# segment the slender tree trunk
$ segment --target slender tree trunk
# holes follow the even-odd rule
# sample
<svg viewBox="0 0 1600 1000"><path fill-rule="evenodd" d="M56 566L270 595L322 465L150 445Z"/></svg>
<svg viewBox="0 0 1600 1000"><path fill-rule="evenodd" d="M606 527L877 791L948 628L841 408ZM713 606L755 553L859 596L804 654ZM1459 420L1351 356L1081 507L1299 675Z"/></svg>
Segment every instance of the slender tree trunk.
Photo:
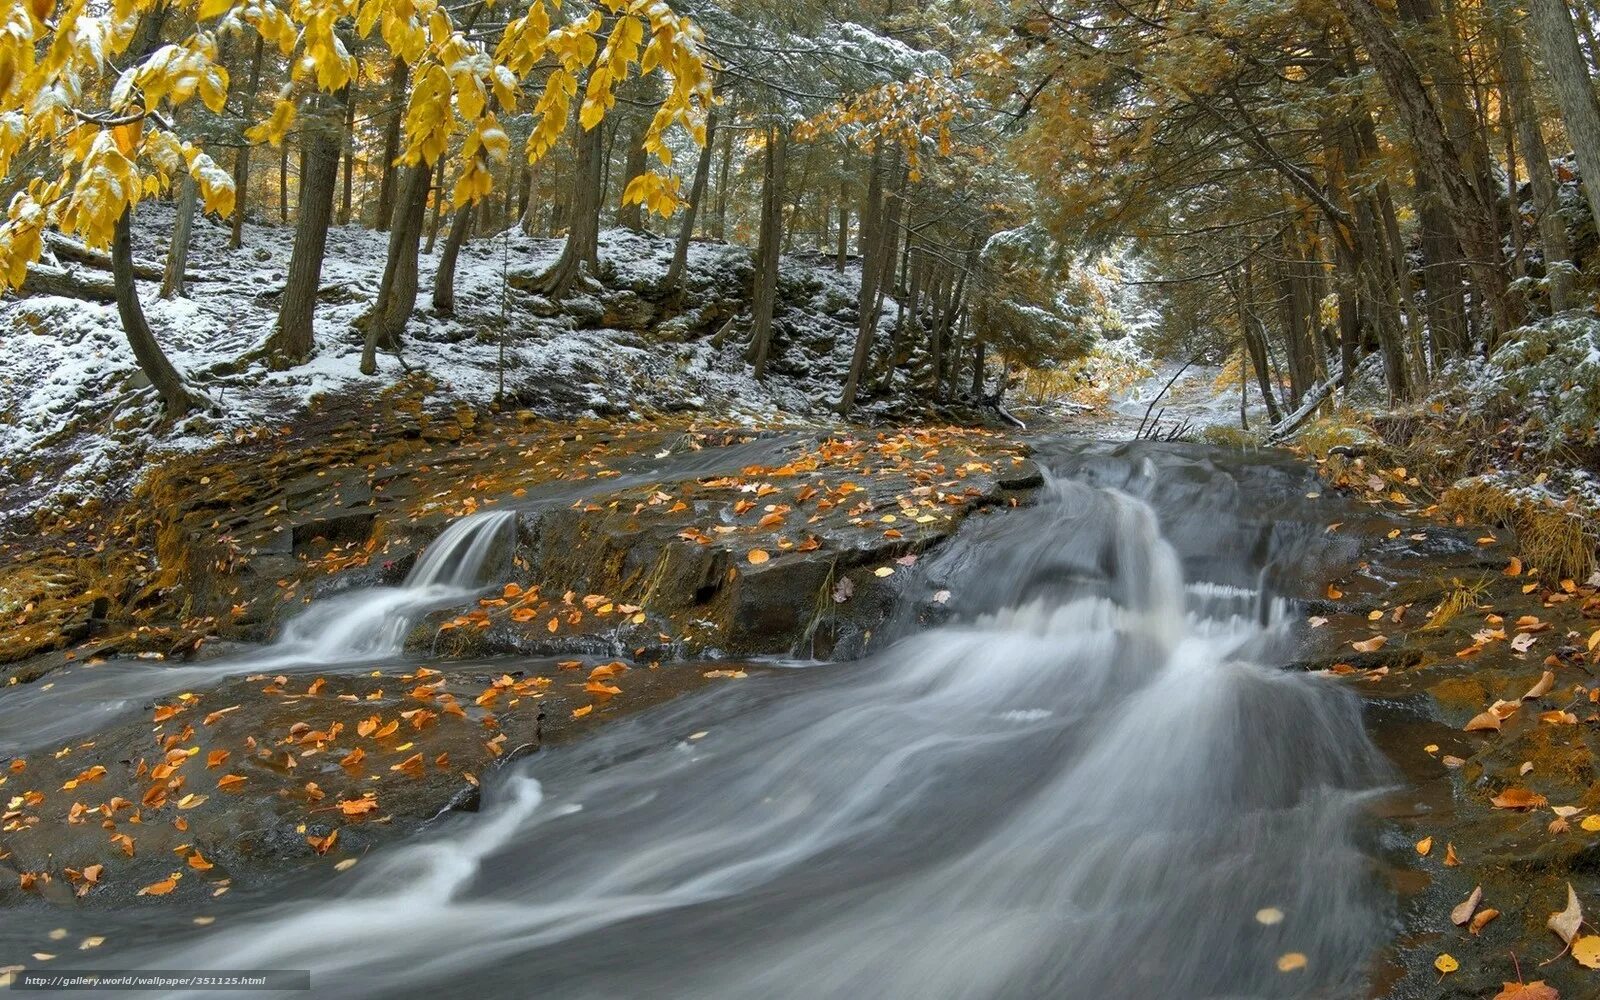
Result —
<svg viewBox="0 0 1600 1000"><path fill-rule="evenodd" d="M859 317L857 338L851 364L837 409L847 415L853 407L860 383L865 373L876 331L879 256L875 248L880 239L884 203L883 162L881 144L875 141L868 173L868 186L860 217L860 244L862 251L862 281L858 301Z"/></svg>
<svg viewBox="0 0 1600 1000"><path fill-rule="evenodd" d="M361 371L368 375L376 374L376 352L379 347L398 350L402 334L415 308L418 285L418 257L425 220L432 170L425 162L403 168L397 179L397 202L391 226L386 266L377 297L367 317Z"/></svg>
<svg viewBox="0 0 1600 1000"><path fill-rule="evenodd" d="M176 206L176 215L160 293L161 298L170 299L185 296L185 281L194 219L198 195L198 186L193 177L186 173L180 181L179 196Z"/></svg>
<svg viewBox="0 0 1600 1000"><path fill-rule="evenodd" d="M763 184L762 221L759 245L758 266L752 308L752 333L748 357L758 380L764 378L771 349L772 331L783 236L784 185L788 139L785 126L768 125Z"/></svg>
<svg viewBox="0 0 1600 1000"><path fill-rule="evenodd" d="M840 274L845 270L848 254L851 216L848 181L841 180L839 191L837 249L835 268Z"/></svg>
<svg viewBox="0 0 1600 1000"><path fill-rule="evenodd" d="M395 59L391 69L390 109L386 116L383 135L383 153L380 184L374 228L383 232L390 228L396 195L395 191L396 169L394 162L399 153L399 144L404 106L409 84L409 66L403 60Z"/></svg>
<svg viewBox="0 0 1600 1000"><path fill-rule="evenodd" d="M280 149L279 172L279 184L280 220L283 224L287 224L289 213L288 179L289 171L289 144L285 141Z"/></svg>
<svg viewBox="0 0 1600 1000"><path fill-rule="evenodd" d="M474 205L468 204L456 209L435 273L432 301L435 310L444 315L451 315L454 311L454 283L459 252L471 227Z"/></svg>
<svg viewBox="0 0 1600 1000"><path fill-rule="evenodd" d="M1534 35L1542 60L1552 81L1563 121L1578 164L1584 193L1596 226L1600 230L1600 107L1597 103L1588 67L1583 57L1565 0L1528 0L1527 4Z"/></svg>
<svg viewBox="0 0 1600 1000"><path fill-rule="evenodd" d="M299 363L310 357L315 348L313 320L329 226L332 219L340 146L338 123L343 121L342 104L350 96L347 89L320 99L318 113L302 119L303 170L300 181L294 244L285 288L282 294L277 326L265 344L266 352L281 361Z"/></svg>
<svg viewBox="0 0 1600 1000"><path fill-rule="evenodd" d="M237 150L234 163L235 208L231 221L229 248L235 250L241 248L244 222L247 214L251 144L244 141ZM256 38L252 57L248 88L245 93L242 114L247 120L253 114L259 93L263 58L264 38L258 34Z"/></svg>
<svg viewBox="0 0 1600 1000"><path fill-rule="evenodd" d="M1502 20L1499 35L1499 53L1502 65L1502 75L1511 115L1518 133L1538 219L1541 249L1544 260L1552 311L1561 313L1571 305L1570 249L1564 223L1559 213L1559 194L1551 171L1550 160L1528 78L1526 61L1520 38L1514 25Z"/></svg>
<svg viewBox="0 0 1600 1000"><path fill-rule="evenodd" d="M345 102L346 112L342 145L342 190L341 203L338 219L339 225L344 226L350 224L352 212L354 163L357 151L354 133L357 88L352 84ZM358 59L357 64L357 83L359 82L360 64Z"/></svg>
<svg viewBox="0 0 1600 1000"><path fill-rule="evenodd" d="M161 398L165 414L170 420L182 417L202 402L186 385L183 378L165 354L151 331L139 300L134 271L131 231L131 212L125 210L116 224L111 247L111 268L117 307L122 326L139 367Z"/></svg>
<svg viewBox="0 0 1600 1000"><path fill-rule="evenodd" d="M1256 375L1270 423L1275 424L1281 422L1281 413L1273 387L1265 338L1262 325L1250 306L1250 298L1253 293L1251 276L1252 270L1247 259L1241 278L1241 287L1235 294L1240 316L1239 320L1252 366Z"/></svg>
<svg viewBox="0 0 1600 1000"><path fill-rule="evenodd" d="M645 174L649 155L644 145L650 121L647 117L638 122L629 142L624 170L625 175L621 189L624 194L628 186L635 178ZM636 202L631 204L620 204L615 217L617 226L640 233L644 228L643 204Z"/></svg>
<svg viewBox="0 0 1600 1000"><path fill-rule="evenodd" d="M681 282L687 263L687 258L702 203L705 199L718 123L717 109L713 108L707 115L705 142L699 153L689 196L689 203L683 212L675 245L673 257L663 281L664 287L673 288Z"/></svg>
<svg viewBox="0 0 1600 1000"><path fill-rule="evenodd" d="M733 129L726 129L724 133L720 159L715 218L712 228L712 236L719 241L726 240L726 223L731 165L733 157L732 146Z"/></svg>
<svg viewBox="0 0 1600 1000"><path fill-rule="evenodd" d="M434 251L442 217L444 171L445 157L441 155L435 164L431 183L432 201L431 210L428 214L427 242L424 252L431 255Z"/></svg>

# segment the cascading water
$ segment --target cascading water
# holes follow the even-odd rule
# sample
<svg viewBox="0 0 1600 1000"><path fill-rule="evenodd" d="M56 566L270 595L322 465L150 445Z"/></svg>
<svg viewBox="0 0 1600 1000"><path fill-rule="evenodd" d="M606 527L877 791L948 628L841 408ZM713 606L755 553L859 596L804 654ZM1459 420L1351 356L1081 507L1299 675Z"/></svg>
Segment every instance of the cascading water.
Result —
<svg viewBox="0 0 1600 1000"><path fill-rule="evenodd" d="M1280 669L1291 645L1282 606L1236 582L1263 574L1239 553L1221 580L1189 580L1151 505L1124 492L1059 479L1039 507L981 520L925 568L952 581L954 621L904 640L864 663L781 671L685 698L518 763L487 784L483 814L443 817L430 837L369 858L330 898L238 912L212 935L127 950L109 964L140 967L310 968L318 995L765 997L1339 997L1359 994L1365 958L1383 935L1382 904L1358 841L1361 802L1382 776L1351 697L1329 681ZM1279 955L1303 953L1304 968L1280 973Z"/></svg>
<svg viewBox="0 0 1600 1000"><path fill-rule="evenodd" d="M411 626L426 612L465 603L506 570L516 523L514 512L480 512L453 522L424 552L401 586L363 589L317 601L285 625L276 643L241 656L156 670L143 663L114 662L60 673L50 685L11 692L0 703L0 747L19 751L66 739L92 729L96 723L125 709L129 704L232 675L269 671L317 669L342 663L399 655ZM39 705L53 702L70 690L73 712L39 711Z"/></svg>
<svg viewBox="0 0 1600 1000"><path fill-rule="evenodd" d="M453 522L423 553L400 588L373 588L321 601L288 623L275 646L276 656L306 658L316 663L329 663L358 658L391 655L400 651L410 627L427 611L462 603L489 584L494 570L505 568L517 517L510 511L480 512Z"/></svg>

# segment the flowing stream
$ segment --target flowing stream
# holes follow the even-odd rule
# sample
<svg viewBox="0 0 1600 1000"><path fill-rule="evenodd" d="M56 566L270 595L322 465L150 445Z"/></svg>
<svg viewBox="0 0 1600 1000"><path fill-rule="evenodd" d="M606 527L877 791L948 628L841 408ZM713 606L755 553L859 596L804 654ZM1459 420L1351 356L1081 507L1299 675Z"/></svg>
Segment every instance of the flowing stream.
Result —
<svg viewBox="0 0 1600 1000"><path fill-rule="evenodd" d="M1332 681L1289 670L1297 610L1274 589L1328 557L1319 519L1303 511L1304 473L1177 446L1054 444L1039 449L1050 479L1038 505L977 518L909 575L899 640L863 662L791 664L691 694L514 763L486 782L482 812L441 816L422 837L376 853L333 881L298 880L270 895L221 899L213 928L127 924L96 962L107 967L311 969L317 996L576 997L1208 998L1361 996L1370 956L1387 936L1389 903L1373 872L1364 806L1387 779L1352 696ZM442 535L401 590L352 596L309 610L264 657L373 658L394 652L409 614L474 591L507 523L481 514ZM946 590L943 624L917 630L918 588ZM1279 971L1286 953L1304 955L1304 969Z"/></svg>
<svg viewBox="0 0 1600 1000"><path fill-rule="evenodd" d="M400 586L368 588L320 600L286 623L277 641L256 653L159 669L145 662L114 661L62 671L47 684L32 685L0 698L0 728L4 748L14 752L49 746L83 734L141 702L231 676L260 672L318 669L339 664L389 660L401 654L408 631L427 611L463 605L503 575L516 525L516 513L490 510L455 521L431 544ZM57 707L70 701L71 712Z"/></svg>

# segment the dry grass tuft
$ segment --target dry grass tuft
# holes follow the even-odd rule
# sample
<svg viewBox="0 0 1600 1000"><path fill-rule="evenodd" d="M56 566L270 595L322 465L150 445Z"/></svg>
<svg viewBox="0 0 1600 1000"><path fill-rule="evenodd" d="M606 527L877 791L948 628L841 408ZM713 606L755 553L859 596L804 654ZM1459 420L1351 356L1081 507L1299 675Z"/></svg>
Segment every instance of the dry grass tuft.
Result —
<svg viewBox="0 0 1600 1000"><path fill-rule="evenodd" d="M1446 490L1440 499L1441 512L1475 522L1506 527L1514 533L1525 564L1555 578L1585 579L1595 570L1597 537L1591 526L1595 522L1591 512L1581 511L1573 501L1563 504L1538 499L1519 493L1502 481L1486 476L1461 481Z"/></svg>
<svg viewBox="0 0 1600 1000"><path fill-rule="evenodd" d="M1478 607L1478 597L1489 587L1490 578L1483 578L1470 585L1465 584L1458 578L1452 580L1448 594L1429 615L1422 630L1439 630L1460 614Z"/></svg>

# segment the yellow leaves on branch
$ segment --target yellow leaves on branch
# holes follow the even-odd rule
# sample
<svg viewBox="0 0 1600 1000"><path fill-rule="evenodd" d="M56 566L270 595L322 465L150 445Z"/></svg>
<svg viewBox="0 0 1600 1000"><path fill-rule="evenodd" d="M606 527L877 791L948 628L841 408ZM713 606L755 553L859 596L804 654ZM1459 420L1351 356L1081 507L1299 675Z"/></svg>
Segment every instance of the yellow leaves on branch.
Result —
<svg viewBox="0 0 1600 1000"><path fill-rule="evenodd" d="M654 172L647 172L634 178L626 187L622 200L624 205L640 204L655 215L670 216L681 205L680 192L680 179L676 177L667 177Z"/></svg>
<svg viewBox="0 0 1600 1000"><path fill-rule="evenodd" d="M378 33L391 56L410 66L413 86L403 119L402 162L435 164L455 148L459 157L452 197L457 206L478 200L494 189L493 165L509 157L509 139L496 114L516 112L524 85L535 72L546 74L525 152L531 163L546 155L561 137L581 85L580 124L593 129L616 102L616 88L632 76L660 72L667 82L664 98L645 136L645 147L665 167L673 160L664 135L676 124L703 143L704 117L712 102L710 63L699 27L661 0L589 0L587 14L574 14L557 0L538 0L506 25L493 45L468 35L442 0L121 0L108 4L79 0L24 0L0 12L0 176L25 153L60 166L34 179L12 199L0 224L0 292L19 286L42 251L42 231L55 226L97 248L108 245L118 219L144 198L167 190L183 172L195 178L207 211L227 215L234 207L233 181L205 152L176 132L173 112L196 98L215 115L226 110L231 80L218 60L222 37L256 35L288 59L289 79L266 115L243 131L247 142L280 145L299 122L302 100L349 87L357 71L348 25L363 39ZM189 25L188 35L147 52L129 52L145 18L160 6L183 16L166 22ZM657 175L631 192L639 203L662 215L677 208L677 181Z"/></svg>

